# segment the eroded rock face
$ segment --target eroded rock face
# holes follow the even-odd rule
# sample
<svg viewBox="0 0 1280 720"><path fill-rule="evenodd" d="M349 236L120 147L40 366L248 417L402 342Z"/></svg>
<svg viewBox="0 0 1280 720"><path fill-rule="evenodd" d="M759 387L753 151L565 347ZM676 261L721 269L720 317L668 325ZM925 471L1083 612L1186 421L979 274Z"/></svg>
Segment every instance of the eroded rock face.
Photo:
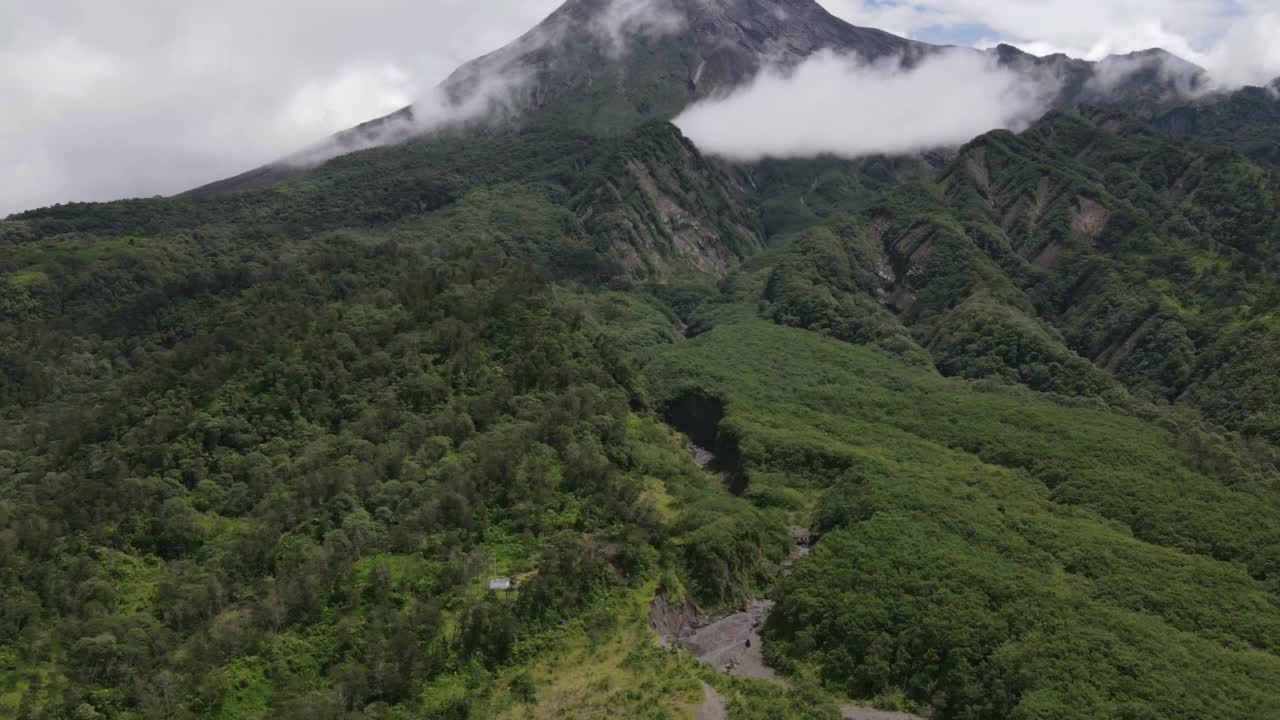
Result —
<svg viewBox="0 0 1280 720"><path fill-rule="evenodd" d="M651 125L641 130L615 153L602 183L578 202L575 210L587 229L618 263L623 275L637 279L664 278L691 272L722 275L764 246L757 212L752 206L738 174L704 158L672 125Z"/></svg>
<svg viewBox="0 0 1280 720"><path fill-rule="evenodd" d="M649 627L654 631L659 645L663 647L668 647L676 642L689 631L697 620L697 609L688 602L680 603L672 603L663 593L658 593L650 605L648 616Z"/></svg>
<svg viewBox="0 0 1280 720"><path fill-rule="evenodd" d="M1071 211L1070 219L1073 237L1079 242L1086 243L1091 246L1095 245L1102 234L1110 217L1110 212L1101 204L1091 199L1081 196Z"/></svg>

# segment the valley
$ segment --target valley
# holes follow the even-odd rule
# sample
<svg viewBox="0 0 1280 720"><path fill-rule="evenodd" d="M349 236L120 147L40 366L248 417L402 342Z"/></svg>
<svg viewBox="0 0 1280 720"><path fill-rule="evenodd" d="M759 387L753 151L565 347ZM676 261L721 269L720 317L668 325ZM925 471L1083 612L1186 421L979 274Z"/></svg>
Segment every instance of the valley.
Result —
<svg viewBox="0 0 1280 720"><path fill-rule="evenodd" d="M572 0L514 45L464 65L443 85L459 103L487 99L485 119L408 133L310 166L276 164L175 197L55 205L0 220L0 707L0 717L27 720L342 720L616 718L734 720L1272 719L1280 715L1280 448L1280 97L1258 87L1185 97L1174 92L1204 72L1157 51L1090 62L996 47L989 59L1009 72L1054 72L1063 82L1043 116L1016 130L991 130L960 145L900 156L727 159L706 154L673 121L692 104L746 85L772 62L791 67L826 49L912 68L941 49L840 21L809 0L673 0L674 21L601 34L611 2ZM492 74L528 76L512 96L482 95ZM330 142L351 143L413 115L410 109ZM1098 74L1135 64L1140 69L1098 93Z"/></svg>

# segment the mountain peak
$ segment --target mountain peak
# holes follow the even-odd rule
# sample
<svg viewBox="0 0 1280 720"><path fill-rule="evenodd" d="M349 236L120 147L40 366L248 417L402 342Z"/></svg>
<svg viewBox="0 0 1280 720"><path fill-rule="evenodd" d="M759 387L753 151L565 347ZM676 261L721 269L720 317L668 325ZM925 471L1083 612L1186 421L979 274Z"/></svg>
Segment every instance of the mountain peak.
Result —
<svg viewBox="0 0 1280 720"><path fill-rule="evenodd" d="M569 112L575 123L593 131L610 131L650 118L672 118L692 102L742 85L767 66L792 66L819 51L828 50L873 60L896 55L908 63L931 51L934 47L873 29L852 26L830 14L813 0L569 0L532 30L504 48L463 65L441 85L451 102L466 103L496 87L502 89L502 100L520 112L553 108Z"/></svg>
<svg viewBox="0 0 1280 720"><path fill-rule="evenodd" d="M692 104L745 86L767 68L793 68L816 53L829 52L870 62L889 60L910 68L945 48L854 25L835 17L814 0L568 0L532 29L504 47L462 65L438 87L438 95L338 134L310 150L241 176L207 186L200 193L265 185L335 156L373 146L400 142L440 127L478 122L548 123L594 135L618 135L650 120L672 120ZM1089 62L1057 54L1040 58L1007 44L987 51L1003 67L1059 90L1047 103L1055 108L1083 102L1139 108L1155 107L1173 97L1192 96L1206 84L1203 70L1160 49Z"/></svg>

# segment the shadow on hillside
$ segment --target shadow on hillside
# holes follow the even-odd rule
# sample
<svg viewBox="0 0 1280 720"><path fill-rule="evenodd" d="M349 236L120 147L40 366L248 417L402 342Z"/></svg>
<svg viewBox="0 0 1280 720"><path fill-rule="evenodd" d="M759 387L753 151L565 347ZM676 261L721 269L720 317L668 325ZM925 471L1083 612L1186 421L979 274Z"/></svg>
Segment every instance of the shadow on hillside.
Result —
<svg viewBox="0 0 1280 720"><path fill-rule="evenodd" d="M722 426L725 412L724 401L701 391L694 390L683 394L663 406L662 413L665 420L669 425L689 438L691 454L699 466L710 472L724 474L730 492L740 496L746 489L748 482L742 463L741 453L737 436L731 429Z"/></svg>

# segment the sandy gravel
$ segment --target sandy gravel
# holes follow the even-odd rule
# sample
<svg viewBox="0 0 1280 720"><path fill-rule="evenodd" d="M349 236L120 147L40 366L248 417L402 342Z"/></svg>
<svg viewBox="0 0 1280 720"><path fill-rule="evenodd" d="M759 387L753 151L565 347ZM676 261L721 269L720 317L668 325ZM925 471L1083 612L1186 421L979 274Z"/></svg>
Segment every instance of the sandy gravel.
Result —
<svg viewBox="0 0 1280 720"><path fill-rule="evenodd" d="M759 634L759 628L774 605L773 600L761 599L754 602L744 611L731 614L695 630L681 639L681 643L697 657L723 671L736 676L761 679L784 684L774 671L764 664L762 654L763 643Z"/></svg>

